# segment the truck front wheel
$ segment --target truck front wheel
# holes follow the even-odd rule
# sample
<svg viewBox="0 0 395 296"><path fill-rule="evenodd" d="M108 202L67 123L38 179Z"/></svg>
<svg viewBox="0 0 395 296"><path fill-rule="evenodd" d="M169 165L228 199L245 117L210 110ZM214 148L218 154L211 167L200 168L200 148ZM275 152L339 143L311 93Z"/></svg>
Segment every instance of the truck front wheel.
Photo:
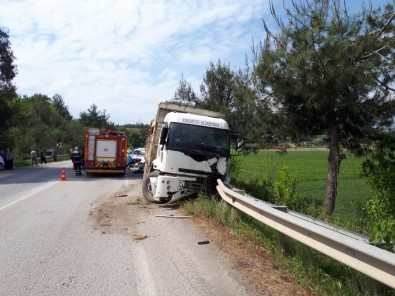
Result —
<svg viewBox="0 0 395 296"><path fill-rule="evenodd" d="M155 200L153 196L155 194L152 192L152 188L150 180L151 177L158 177L159 174L156 172L152 172L148 174L147 174L145 178L143 180L142 192L145 199L150 202L153 203L162 203L159 201Z"/></svg>

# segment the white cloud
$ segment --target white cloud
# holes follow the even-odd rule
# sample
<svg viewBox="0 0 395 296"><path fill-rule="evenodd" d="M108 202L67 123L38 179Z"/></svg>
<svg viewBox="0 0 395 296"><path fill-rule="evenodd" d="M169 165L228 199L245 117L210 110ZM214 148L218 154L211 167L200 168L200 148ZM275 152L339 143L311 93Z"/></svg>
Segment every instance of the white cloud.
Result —
<svg viewBox="0 0 395 296"><path fill-rule="evenodd" d="M78 117L80 112L86 111L93 103L111 115L110 120L120 124L138 122L149 123L156 110L157 102L172 98L183 73L185 79L191 82L196 93L210 61L220 60L235 66L243 66L245 54L250 54L252 36L262 32L261 19L263 15L268 13L268 3L264 1L187 1L87 0L83 1L71 0L52 1L46 0L24 0L14 1L0 0L0 26L8 28L13 51L17 59L18 74L14 82L22 96L40 93L52 96L56 93L62 95L73 116Z"/></svg>

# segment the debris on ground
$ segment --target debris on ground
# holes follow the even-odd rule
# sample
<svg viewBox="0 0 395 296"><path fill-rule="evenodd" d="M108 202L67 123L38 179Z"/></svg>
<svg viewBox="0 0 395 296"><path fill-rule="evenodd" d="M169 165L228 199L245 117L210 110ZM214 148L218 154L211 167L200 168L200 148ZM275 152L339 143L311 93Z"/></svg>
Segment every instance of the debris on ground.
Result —
<svg viewBox="0 0 395 296"><path fill-rule="evenodd" d="M205 244L209 244L209 241L207 240L203 241L199 241L198 244L201 245Z"/></svg>
<svg viewBox="0 0 395 296"><path fill-rule="evenodd" d="M186 215L178 215L176 216L172 214L170 215L155 215L155 217L173 218L191 218L194 216Z"/></svg>

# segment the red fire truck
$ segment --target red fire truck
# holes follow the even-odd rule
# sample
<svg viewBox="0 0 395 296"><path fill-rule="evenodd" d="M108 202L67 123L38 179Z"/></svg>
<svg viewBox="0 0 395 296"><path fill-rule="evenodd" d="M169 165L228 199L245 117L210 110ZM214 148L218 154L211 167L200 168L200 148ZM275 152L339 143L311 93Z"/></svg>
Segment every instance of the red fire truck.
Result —
<svg viewBox="0 0 395 296"><path fill-rule="evenodd" d="M110 129L99 130L96 127L88 130L85 134L84 163L83 168L87 174L100 174L104 173L113 174L124 174L126 170L127 144L127 134Z"/></svg>

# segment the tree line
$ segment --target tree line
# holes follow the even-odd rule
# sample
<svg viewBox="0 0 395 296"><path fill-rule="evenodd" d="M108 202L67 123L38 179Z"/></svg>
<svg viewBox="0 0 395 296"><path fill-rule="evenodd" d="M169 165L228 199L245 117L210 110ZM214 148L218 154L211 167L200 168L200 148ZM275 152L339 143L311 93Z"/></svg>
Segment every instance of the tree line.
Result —
<svg viewBox="0 0 395 296"><path fill-rule="evenodd" d="M276 30L270 29L268 20L263 19L264 40L251 45L251 61L247 61L244 69L232 69L229 63L211 61L206 70L198 93L192 88L191 84L182 77L172 99L194 102L199 107L223 113L232 131L247 143L245 147L253 150L289 142L296 142L322 134L329 149L327 186L324 201L324 214L330 216L334 212L341 163L344 157L343 149L359 154L371 155L363 170L367 175L383 173L384 168L394 167L395 154L390 145L383 145L384 141L394 143L393 122L395 113L394 90L393 86L395 77L394 64L394 2L374 9L370 2L363 3L359 12L351 15L342 0L299 0L284 8L284 16L280 17L271 2L271 18L275 21ZM14 146L23 154L35 147L51 145L55 142L77 143L81 134L87 126L101 127L109 123L109 116L105 111L99 111L94 104L76 120L71 117L62 97L58 94L51 98L40 94L29 97L18 97L12 82L17 72L6 30L2 29L0 33L1 66L0 93L1 131L0 146ZM138 127L132 127L133 143L141 141L141 147L145 136ZM387 194L395 193L395 184L379 188ZM384 207L389 201L384 200L380 206ZM390 214L395 215L395 207Z"/></svg>
<svg viewBox="0 0 395 296"><path fill-rule="evenodd" d="M93 127L102 129L112 127L124 132L128 132L130 145L139 146L143 146L145 134L147 126L138 124L138 129L133 129L134 125L122 126L115 126L113 122L109 121L110 115L104 110L98 110L97 106L93 104L85 111L80 113L78 118L73 118L70 113L62 95L56 94L52 97L42 94L35 94L31 96L21 96L16 93L16 88L12 82L17 73L17 68L14 63L15 59L10 45L8 33L5 29L0 28L0 68L1 72L0 81L0 148L11 148L17 158L29 158L31 150L40 151L47 148L56 148L60 154L68 152L70 148L75 146L84 147L84 137L82 136L87 129Z"/></svg>

